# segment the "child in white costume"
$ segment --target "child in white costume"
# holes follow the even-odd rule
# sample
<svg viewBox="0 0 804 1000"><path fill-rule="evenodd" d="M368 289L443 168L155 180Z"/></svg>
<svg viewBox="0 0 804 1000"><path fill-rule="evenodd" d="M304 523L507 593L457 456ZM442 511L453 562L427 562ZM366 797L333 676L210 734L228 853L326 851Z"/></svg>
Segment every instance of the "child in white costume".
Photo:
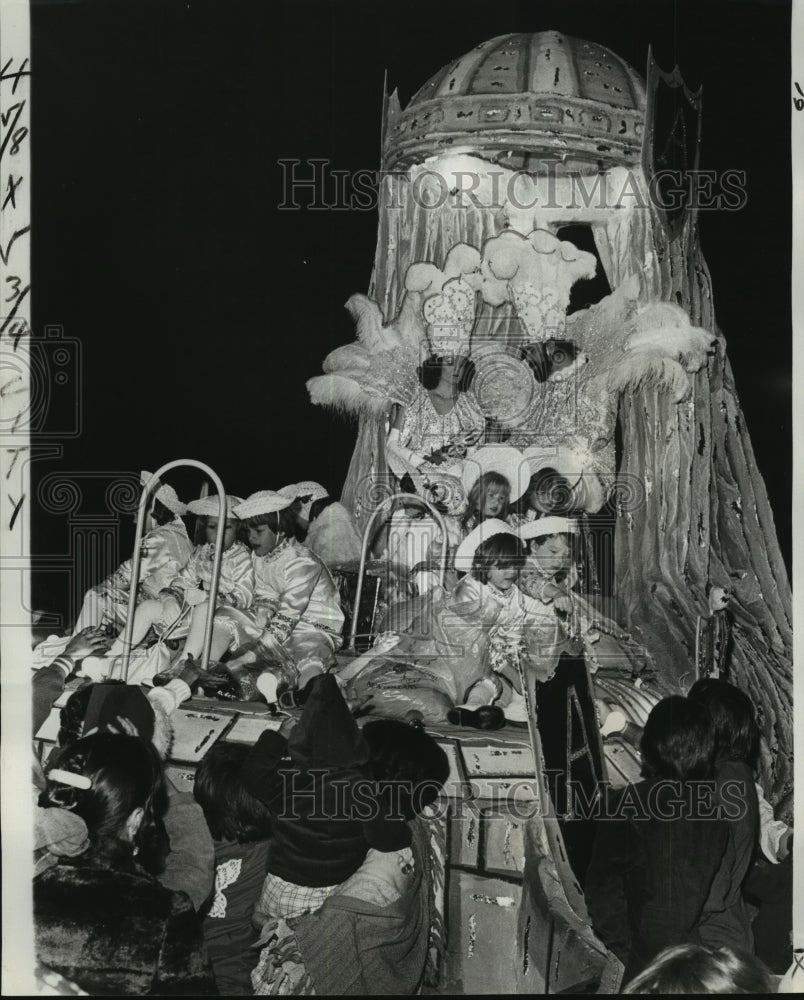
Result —
<svg viewBox="0 0 804 1000"><path fill-rule="evenodd" d="M146 522L148 529L142 539L142 557L140 567L138 602L156 597L186 563L193 548L182 519L187 509L170 485L161 485L156 492ZM99 584L88 591L74 629L74 635L88 626L113 626L117 632L124 626L127 618L131 582L132 560L128 559L119 566L117 570ZM140 478L142 485L147 486L153 474L143 470Z"/></svg>
<svg viewBox="0 0 804 1000"><path fill-rule="evenodd" d="M152 626L159 636L169 634L173 638L187 637L177 663L154 677L154 683L163 684L181 673L190 657L198 660L203 648L208 600L214 564L214 541L217 535L219 506L218 498L210 496L190 503L187 510L203 519L207 541L194 549L187 563L156 599L143 602L137 609L132 630L132 646L139 645ZM237 521L233 514L234 507L241 502L239 497L226 497L227 521L223 539L223 549L210 656L215 661L234 645L235 637L232 629L219 618L220 609L227 607L246 609L251 605L254 588L254 572L249 552L243 543L236 541ZM119 637L107 656L112 659L124 651L123 637Z"/></svg>
<svg viewBox="0 0 804 1000"><path fill-rule="evenodd" d="M220 613L231 625L237 637L235 657L218 668L240 699L255 700L261 695L270 703L276 702L279 685L301 689L312 676L325 672L335 662L334 653L341 645L344 619L336 586L323 562L293 537L294 527L293 502L288 496L271 491L259 491L234 509L248 529L255 575L255 598L250 611L244 614L235 609L225 609Z"/></svg>
<svg viewBox="0 0 804 1000"><path fill-rule="evenodd" d="M564 517L550 515L518 526L518 535L525 544L528 553L521 577L520 587L526 593L545 604L557 601L556 607L560 612L568 613L570 609L569 595L579 582L572 540L578 536L577 523Z"/></svg>
<svg viewBox="0 0 804 1000"><path fill-rule="evenodd" d="M577 566L576 540L580 537L577 521L554 515L549 515L519 526L518 535L528 547L528 555L520 579L520 588L543 606L553 608L569 639L581 645L592 675L602 667L613 669L615 673L638 674L645 664L643 650L630 634L604 615L578 591L579 576Z"/></svg>
<svg viewBox="0 0 804 1000"><path fill-rule="evenodd" d="M417 711L425 722L450 722L496 729L505 722L504 714L513 719L509 706L516 702L520 717L524 707L518 704L518 660L525 636L538 635L534 647L541 651L561 643L565 635L553 609L527 596L516 586L525 551L511 526L491 517L476 527L459 546L455 559L456 570L467 573L449 595L434 590L431 602L422 612L422 622L415 622L394 647L387 638L339 674L351 704L358 705L371 700L374 711L390 717L404 718Z"/></svg>

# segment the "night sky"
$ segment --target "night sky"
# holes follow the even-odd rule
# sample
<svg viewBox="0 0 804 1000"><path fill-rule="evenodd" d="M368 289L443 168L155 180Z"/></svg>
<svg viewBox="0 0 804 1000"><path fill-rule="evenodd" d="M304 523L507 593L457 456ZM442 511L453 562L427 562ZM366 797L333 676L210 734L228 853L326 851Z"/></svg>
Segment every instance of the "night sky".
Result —
<svg viewBox="0 0 804 1000"><path fill-rule="evenodd" d="M288 2L34 2L32 10L33 80L33 322L36 333L53 323L81 344L81 435L63 441L63 458L34 465L37 475L84 472L85 515L102 509L102 490L116 472L152 468L177 457L194 457L213 465L233 494L314 478L337 493L346 474L356 428L309 404L304 384L331 349L354 338L344 301L368 288L376 241L376 211L282 211L282 158L325 158L335 170L378 169L383 77L399 89L402 104L444 64L496 34L554 29L608 46L644 75L649 44L666 70L678 62L690 87L704 86L701 168L746 170L748 202L740 212L701 214L701 244L712 274L717 320L725 335L757 461L769 491L783 551L789 562L791 474L790 162L789 3L495 2L377 4ZM69 534L65 516L41 515L34 520L33 552L40 555L65 552ZM200 480L194 475L173 478L186 498L196 495ZM41 579L34 581L34 602L60 602Z"/></svg>

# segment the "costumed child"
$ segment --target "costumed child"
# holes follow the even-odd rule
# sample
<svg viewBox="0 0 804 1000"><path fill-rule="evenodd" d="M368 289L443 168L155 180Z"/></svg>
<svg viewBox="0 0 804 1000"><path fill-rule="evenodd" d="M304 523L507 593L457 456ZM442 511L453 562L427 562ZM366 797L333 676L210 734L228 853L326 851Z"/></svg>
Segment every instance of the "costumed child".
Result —
<svg viewBox="0 0 804 1000"><path fill-rule="evenodd" d="M155 491L146 523L147 530L142 539L142 553L139 585L137 589L137 603L156 598L162 589L168 586L190 557L192 546L182 518L188 508L180 501L172 486L164 484ZM131 582L132 560L128 559L112 574L86 594L82 608L74 628L74 634L90 625L113 628L116 634L126 623ZM152 473L143 470L140 480L146 488L152 479Z"/></svg>
<svg viewBox="0 0 804 1000"><path fill-rule="evenodd" d="M146 636L152 627L160 637L185 638L184 646L176 662L153 677L153 684L166 684L175 677L179 677L191 659L198 660L203 649L208 600L213 572L220 505L217 497L209 496L189 503L187 510L202 519L202 528L206 541L194 549L187 563L155 600L143 602L136 611L132 633L132 646L136 647ZM219 618L220 609L227 607L246 609L251 605L254 587L254 572L249 552L244 544L236 540L238 522L233 512L242 499L230 495L226 499L227 519L223 539L223 553L221 562L210 656L211 661L218 660L234 642L231 629L222 624ZM121 655L125 649L122 635L108 652L108 659ZM84 672L93 677L84 660Z"/></svg>
<svg viewBox="0 0 804 1000"><path fill-rule="evenodd" d="M510 503L511 486L509 480L498 472L491 471L483 474L475 481L468 493L466 501L466 507L459 519L462 537L464 537L486 518L502 519Z"/></svg>
<svg viewBox="0 0 804 1000"><path fill-rule="evenodd" d="M523 630L538 631L543 644L553 641L557 628L555 613L521 592L515 584L524 559L524 548L513 529L500 519L485 519L460 545L455 557L456 570L468 572L447 596L439 588L427 594L420 615L392 649L388 638L339 673L351 704L371 704L373 712L402 719L415 712L426 722L444 722L453 709L452 722L492 729L504 724L504 712L494 702L503 694L506 701L514 701L516 675L510 670L521 644ZM500 671L509 679L502 682Z"/></svg>
<svg viewBox="0 0 804 1000"><path fill-rule="evenodd" d="M638 674L645 666L644 650L614 621L603 615L579 592L578 545L580 536L578 522L564 517L549 515L519 526L517 533L529 548L526 563L520 577L520 588L545 608L551 608L565 636L583 654L592 674L604 667L628 677ZM542 653L540 657L539 679L547 680L556 666ZM535 650L529 660L534 665Z"/></svg>
<svg viewBox="0 0 804 1000"><path fill-rule="evenodd" d="M457 518L448 515L447 523L452 532L456 528L460 540L487 518L505 519L511 504L517 502L527 489L530 479L529 465L520 452L509 446L495 446L489 445L479 449L463 463L461 482L466 501L463 513Z"/></svg>
<svg viewBox="0 0 804 1000"><path fill-rule="evenodd" d="M149 527L142 540L142 553L137 600L138 605L156 597L186 563L193 548L181 517L187 510L170 485L162 485L156 492L146 523ZM107 578L86 593L81 611L70 636L50 636L36 646L33 656L33 667L38 668L50 663L57 657L65 654L70 643L90 628L100 629L105 634L116 635L126 624L131 583L132 560L128 559ZM151 478L151 472L142 472L141 480L146 486Z"/></svg>
<svg viewBox="0 0 804 1000"><path fill-rule="evenodd" d="M537 637L535 647L541 655L546 647L552 649L561 641L561 631L553 612L532 599L519 588L519 579L524 561L524 545L520 539L500 531L494 534L493 522L486 522L485 541L472 541L473 532L458 549L455 559L456 569L465 568L467 558L474 546L471 567L471 577L480 582L495 598L503 598L506 603L489 631L488 659L492 674L477 683L470 691L464 704L456 706L448 714L448 720L454 724L489 728L503 725L505 720L523 722L527 720L525 703L522 694L522 661L527 658L529 649L526 638L531 642ZM516 552L512 552L513 541L519 543Z"/></svg>
<svg viewBox="0 0 804 1000"><path fill-rule="evenodd" d="M577 557L574 544L578 534L576 522L557 516L546 516L520 526L518 534L526 545L528 554L521 576L520 587L530 596L544 604L553 602L557 610L565 614L570 611L569 593L578 585Z"/></svg>
<svg viewBox="0 0 804 1000"><path fill-rule="evenodd" d="M532 474L526 490L518 503L513 505L508 517L509 523L516 527L549 515L566 513L571 505L572 490L567 479L553 468L546 466L539 469Z"/></svg>
<svg viewBox="0 0 804 1000"><path fill-rule="evenodd" d="M303 481L294 485L301 506L296 515L297 526L306 533L309 527L311 507L316 501L328 498L329 494L326 488L314 481Z"/></svg>
<svg viewBox="0 0 804 1000"><path fill-rule="evenodd" d="M303 503L302 499L295 484L289 484L276 491L282 496L288 498L291 502L289 509L291 515L294 523L294 537L300 542L304 542L306 535L306 528L302 526L300 519Z"/></svg>
<svg viewBox="0 0 804 1000"><path fill-rule="evenodd" d="M279 732L265 731L250 752L240 772L244 788L267 805L273 816L273 839L268 860L268 871L254 918L258 924L275 917L291 918L318 909L330 893L359 869L371 847L382 852L400 852L402 864L412 864L411 833L403 815L383 800L377 782L365 771L371 755L368 746L346 704L333 674L313 678L304 710L287 738Z"/></svg>
<svg viewBox="0 0 804 1000"><path fill-rule="evenodd" d="M218 741L208 752L198 767L193 790L196 801L201 807L215 846L215 892L205 911L203 925L205 943L220 995L243 996L251 994L251 972L256 960L251 948L257 936L252 924L252 913L260 896L267 869L272 823L272 818L265 804L247 790L242 781L243 766L252 749L246 744Z"/></svg>
<svg viewBox="0 0 804 1000"><path fill-rule="evenodd" d="M294 537L295 522L289 497L268 490L255 493L234 509L248 529L255 575L255 601L251 612L244 614L233 608L220 612L236 635L234 657L216 668L215 674L221 679L221 694L233 693L241 700L257 700L262 696L270 705L277 701L279 688L302 689L312 677L327 670L335 661L335 651L341 647L344 618L336 585L323 562Z"/></svg>
<svg viewBox="0 0 804 1000"><path fill-rule="evenodd" d="M297 484L293 484L282 487L276 492L292 501L289 510L295 524L295 536L299 542L305 542L308 528L310 506L316 500L329 495L326 489L319 484L312 481L304 481Z"/></svg>

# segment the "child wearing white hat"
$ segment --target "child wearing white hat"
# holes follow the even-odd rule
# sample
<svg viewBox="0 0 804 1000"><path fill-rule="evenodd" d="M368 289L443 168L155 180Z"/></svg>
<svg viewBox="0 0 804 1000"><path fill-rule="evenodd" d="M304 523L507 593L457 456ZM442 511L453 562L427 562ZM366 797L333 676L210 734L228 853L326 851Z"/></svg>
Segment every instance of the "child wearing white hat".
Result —
<svg viewBox="0 0 804 1000"><path fill-rule="evenodd" d="M524 450L523 454L530 476L528 486L507 520L516 527L549 515L566 513L575 506L575 489L581 477L580 467L573 466L570 458L561 449L553 450L532 447Z"/></svg>
<svg viewBox="0 0 804 1000"><path fill-rule="evenodd" d="M519 536L526 545L528 554L521 580L521 588L530 596L546 604L553 602L558 611L570 612L570 592L578 582L578 577L573 540L578 536L577 522L560 516L546 516L521 525L518 530Z"/></svg>
<svg viewBox="0 0 804 1000"><path fill-rule="evenodd" d="M155 598L163 588L169 584L189 558L192 548L182 517L187 509L169 484L161 484L155 492L146 523L148 529L142 539L142 554L137 602ZM112 626L117 633L126 623L131 582L132 560L128 559L119 566L117 570L99 584L89 590L85 596L82 608L74 627L74 635L89 626L102 627ZM139 477L143 486L148 486L152 478L151 472L143 471Z"/></svg>
<svg viewBox="0 0 804 1000"><path fill-rule="evenodd" d="M644 654L637 642L614 621L601 614L578 590L578 580L576 540L580 538L578 522L552 514L518 527L518 535L528 547L526 563L520 578L520 588L542 606L552 611L568 639L581 645L591 673L595 673L604 665L620 671L637 672L644 664ZM543 658L543 665L549 672L550 664Z"/></svg>
<svg viewBox="0 0 804 1000"><path fill-rule="evenodd" d="M335 661L334 652L341 647L344 618L336 585L322 561L294 538L295 524L292 491L282 493L266 490L254 494L234 509L248 530L255 573L255 601L250 611L244 614L237 609L224 609L221 616L235 632L234 657L219 668L239 699L255 700L262 696L269 703L276 702L280 687L302 689L313 676L325 672Z"/></svg>
<svg viewBox="0 0 804 1000"><path fill-rule="evenodd" d="M154 683L163 684L181 673L190 658L198 659L203 649L208 599L214 567L214 543L217 533L220 510L220 502L217 496L209 496L188 504L187 511L201 518L206 541L195 548L185 566L154 600L145 601L137 608L132 633L132 645L137 646L145 637L152 626L159 635L168 635L172 638L187 638L177 662L154 678ZM223 549L216 605L217 609L227 606L245 609L251 605L254 587L254 573L249 551L244 544L236 540L237 520L233 512L235 506L241 502L240 497L228 496L226 500L227 519L223 539ZM217 610L209 659L217 660L231 644L231 632L217 621ZM121 636L109 651L108 658L112 659L125 651Z"/></svg>
<svg viewBox="0 0 804 1000"><path fill-rule="evenodd" d="M313 481L303 481L298 483L285 486L276 491L278 495L291 500L288 510L294 526L294 534L298 541L302 541L310 547L307 538L308 530L312 520L311 509L315 507L319 509L328 501L331 505L333 501L325 487Z"/></svg>
<svg viewBox="0 0 804 1000"><path fill-rule="evenodd" d="M529 467L520 452L509 446L497 446L489 445L479 449L463 463L462 482L467 504L459 519L461 537L466 535L488 518L506 520L509 505L519 500L526 490L530 479Z"/></svg>
<svg viewBox="0 0 804 1000"><path fill-rule="evenodd" d="M517 722L523 719L524 703L517 691L520 687L518 657L525 628L536 629L544 643L553 642L559 632L555 614L520 591L516 583L525 558L524 546L512 528L501 519L490 518L482 522L462 541L455 555L455 569L466 574L449 594L436 597L429 613L427 636L414 624L409 635L404 635L393 649L388 646L372 658L367 654L356 677L351 667L340 673L351 702L357 705L370 698L374 712L403 718L411 711L419 712L426 722L449 722L490 729L504 725L506 717L515 717L509 707L516 702Z"/></svg>

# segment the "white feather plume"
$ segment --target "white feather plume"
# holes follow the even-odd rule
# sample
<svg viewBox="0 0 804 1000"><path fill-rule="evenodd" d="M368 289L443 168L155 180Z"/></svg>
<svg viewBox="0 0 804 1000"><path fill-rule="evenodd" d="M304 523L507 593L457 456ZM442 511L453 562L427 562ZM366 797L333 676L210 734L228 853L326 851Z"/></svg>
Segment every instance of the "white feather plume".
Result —
<svg viewBox="0 0 804 1000"><path fill-rule="evenodd" d="M680 402L689 394L690 382L684 369L676 360L647 352L636 351L626 353L619 364L609 369L605 375L606 388L614 394L628 390L633 391L640 387L653 386L661 390L670 392L676 402Z"/></svg>
<svg viewBox="0 0 804 1000"><path fill-rule="evenodd" d="M362 369L368 369L371 364L371 356L361 344L348 344L335 349L325 358L322 367L324 372L329 373L349 368Z"/></svg>
<svg viewBox="0 0 804 1000"><path fill-rule="evenodd" d="M308 380L307 385L311 400L315 404L336 410L342 414L357 415L363 410L364 394L360 385L352 380L339 375L329 376L317 376Z"/></svg>
<svg viewBox="0 0 804 1000"><path fill-rule="evenodd" d="M630 354L636 352L652 354L659 358L670 358L681 363L688 372L698 371L706 362L706 355L714 347L715 337L703 328L693 326L684 310L674 304L661 302L651 304L639 310L631 326L631 330L624 344L624 350Z"/></svg>

